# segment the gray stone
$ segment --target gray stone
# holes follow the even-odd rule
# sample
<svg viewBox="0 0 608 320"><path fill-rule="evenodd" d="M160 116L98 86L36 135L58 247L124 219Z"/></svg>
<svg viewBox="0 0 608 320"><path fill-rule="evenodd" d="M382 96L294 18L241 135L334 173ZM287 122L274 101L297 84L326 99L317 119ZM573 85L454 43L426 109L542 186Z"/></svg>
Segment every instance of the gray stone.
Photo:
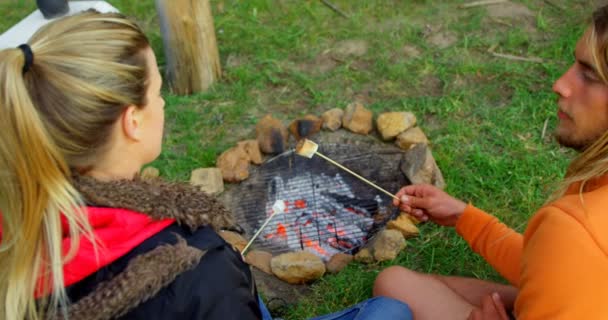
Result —
<svg viewBox="0 0 608 320"><path fill-rule="evenodd" d="M401 232L396 230L381 230L375 237L372 244L373 254L375 260L380 262L394 259L406 246L406 242Z"/></svg>
<svg viewBox="0 0 608 320"><path fill-rule="evenodd" d="M342 124L342 118L344 114L343 110L339 108L334 108L325 112L322 116L323 124L323 128L331 131L335 131L341 128Z"/></svg>
<svg viewBox="0 0 608 320"><path fill-rule="evenodd" d="M266 115L260 120L256 126L256 138L259 143L260 150L267 154L278 154L283 152L287 149L288 132L287 130L280 120L275 118L270 115Z"/></svg>
<svg viewBox="0 0 608 320"><path fill-rule="evenodd" d="M317 256L307 251L299 251L297 252L286 253L272 258L271 263L271 267L273 274L283 281L293 284L301 284L313 281L323 276L326 270L323 261Z"/></svg>
<svg viewBox="0 0 608 320"><path fill-rule="evenodd" d="M216 163L217 167L221 170L224 181L231 182L239 182L244 180L249 177L249 164L250 160L248 155L243 148L238 147L234 147L227 150L221 154Z"/></svg>
<svg viewBox="0 0 608 320"><path fill-rule="evenodd" d="M239 234L235 232L224 230L223 230L219 232L219 234L224 240L230 244L237 250L240 252L244 249L247 244L247 240L244 238Z"/></svg>
<svg viewBox="0 0 608 320"><path fill-rule="evenodd" d="M361 262L366 264L374 262L374 258L370 249L366 247L367 248L363 248L354 256L355 261Z"/></svg>
<svg viewBox="0 0 608 320"><path fill-rule="evenodd" d="M245 261L249 264L268 274L272 274L271 265L272 254L268 252L259 250L252 250L246 254Z"/></svg>
<svg viewBox="0 0 608 320"><path fill-rule="evenodd" d="M259 142L256 140L246 140L237 143L237 146L243 149L247 154L251 162L257 165L261 164L263 161L263 157L259 146Z"/></svg>
<svg viewBox="0 0 608 320"><path fill-rule="evenodd" d="M405 155L404 160L400 166L402 171L410 181L413 184L431 184L441 189L445 188L445 183L442 174L437 165L428 146L424 144L418 144L407 151Z"/></svg>
<svg viewBox="0 0 608 320"><path fill-rule="evenodd" d="M334 274L337 273L346 267L354 258L352 255L343 253L336 253L338 254L334 254L326 264L326 268L328 273Z"/></svg>
<svg viewBox="0 0 608 320"><path fill-rule="evenodd" d="M218 195L224 191L224 185L222 173L219 168L200 168L192 171L190 179L190 184L194 185L199 187L201 191L211 195Z"/></svg>
<svg viewBox="0 0 608 320"><path fill-rule="evenodd" d="M405 213L401 213L396 219L392 220L387 223L386 228L390 230L396 230L402 233L405 238L414 237L419 234L419 229L417 228L415 220L409 214Z"/></svg>
<svg viewBox="0 0 608 320"><path fill-rule="evenodd" d="M390 140L394 138L401 133L408 129L412 127L416 124L416 118L414 114L410 112L387 112L379 115L377 121L377 128L381 135L384 140Z"/></svg>
<svg viewBox="0 0 608 320"><path fill-rule="evenodd" d="M302 299L311 294L311 286L306 284L298 285L290 284L277 278L275 275L266 273L256 268L251 268L254 277L259 291L263 293L267 306L272 314L276 314L279 313L289 306L299 303Z"/></svg>
<svg viewBox="0 0 608 320"><path fill-rule="evenodd" d="M397 136L396 143L400 148L404 150L408 150L412 148L418 144L423 144L428 145L429 142L428 139L422 130L418 127L413 127L403 132Z"/></svg>
<svg viewBox="0 0 608 320"><path fill-rule="evenodd" d="M373 113L365 108L360 102L355 102L348 105L345 110L344 115L342 119L342 123L343 127L355 133L367 135L373 128Z"/></svg>
<svg viewBox="0 0 608 320"><path fill-rule="evenodd" d="M323 123L322 119L314 115L306 115L305 117L295 120L289 125L288 130L293 137L298 141L304 138L309 138L319 132Z"/></svg>

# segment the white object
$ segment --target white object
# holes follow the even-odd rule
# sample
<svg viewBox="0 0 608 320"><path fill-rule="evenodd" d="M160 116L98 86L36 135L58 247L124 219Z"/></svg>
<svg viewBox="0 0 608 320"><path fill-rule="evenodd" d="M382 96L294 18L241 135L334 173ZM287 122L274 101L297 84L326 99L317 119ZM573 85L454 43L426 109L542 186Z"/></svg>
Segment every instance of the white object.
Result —
<svg viewBox="0 0 608 320"><path fill-rule="evenodd" d="M312 158L317 151L318 149L318 144L310 140L306 139L302 139L297 145L296 148L296 154L297 154L304 157L311 158Z"/></svg>
<svg viewBox="0 0 608 320"><path fill-rule="evenodd" d="M266 220L250 240L241 252L242 256L244 256L246 252L251 245L254 241L268 224L275 215L279 213L283 213L285 211L286 207L284 200L276 200L272 207L272 213Z"/></svg>
<svg viewBox="0 0 608 320"><path fill-rule="evenodd" d="M272 207L273 211L273 215L275 213L280 213L284 212L286 208L285 201L283 200L276 200Z"/></svg>
<svg viewBox="0 0 608 320"><path fill-rule="evenodd" d="M0 36L0 49L13 48L27 42L32 35L41 27L50 22L61 17L50 19L45 19L39 9L29 15ZM69 1L69 12L65 16L76 14L90 9L94 9L102 13L115 12L119 12L118 10L108 3L104 1Z"/></svg>

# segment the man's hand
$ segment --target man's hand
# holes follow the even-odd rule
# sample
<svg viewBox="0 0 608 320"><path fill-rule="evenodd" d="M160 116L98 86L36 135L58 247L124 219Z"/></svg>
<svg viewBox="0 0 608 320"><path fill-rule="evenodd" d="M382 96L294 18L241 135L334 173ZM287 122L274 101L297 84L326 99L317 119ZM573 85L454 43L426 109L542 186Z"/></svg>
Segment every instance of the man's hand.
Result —
<svg viewBox="0 0 608 320"><path fill-rule="evenodd" d="M480 308L476 308L469 314L468 320L510 320L507 314L504 306L498 293L494 293L491 295L485 296L482 300Z"/></svg>
<svg viewBox="0 0 608 320"><path fill-rule="evenodd" d="M454 226L459 217L464 211L466 204L460 200L456 199L439 189L431 185L409 185L401 189L395 196L401 201L393 200L394 205L399 206L401 210L407 212L419 220L424 221L430 220L440 225L449 226Z"/></svg>

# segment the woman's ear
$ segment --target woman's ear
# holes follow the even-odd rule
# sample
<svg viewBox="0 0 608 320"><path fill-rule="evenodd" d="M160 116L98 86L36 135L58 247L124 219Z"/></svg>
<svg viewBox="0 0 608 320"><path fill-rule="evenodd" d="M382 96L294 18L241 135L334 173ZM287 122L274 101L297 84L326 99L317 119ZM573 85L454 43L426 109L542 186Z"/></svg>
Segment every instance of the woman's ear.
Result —
<svg viewBox="0 0 608 320"><path fill-rule="evenodd" d="M122 131L126 138L136 141L141 141L143 132L142 127L143 123L142 114L139 109L139 108L133 105L130 105L126 107L121 115L120 124L121 122Z"/></svg>

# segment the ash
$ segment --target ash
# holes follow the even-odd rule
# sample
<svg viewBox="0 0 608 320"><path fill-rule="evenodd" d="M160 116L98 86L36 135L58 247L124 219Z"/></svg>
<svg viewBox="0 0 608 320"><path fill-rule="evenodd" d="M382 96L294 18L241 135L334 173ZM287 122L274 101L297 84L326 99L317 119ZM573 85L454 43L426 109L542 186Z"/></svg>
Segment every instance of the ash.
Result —
<svg viewBox="0 0 608 320"><path fill-rule="evenodd" d="M344 180L340 174L329 176L323 173L319 175L306 172L285 179L279 176L273 177L268 186L265 208L267 217L272 214L272 206L277 201L283 201L285 205L285 211L274 216L262 232L259 241L265 246L285 248L289 251L307 250L326 260L338 252L352 253L366 242L369 234L374 224L373 216L381 209L385 207L380 196L369 193L374 198L366 199L357 199L351 188ZM258 226L263 223L265 219L259 219Z"/></svg>

